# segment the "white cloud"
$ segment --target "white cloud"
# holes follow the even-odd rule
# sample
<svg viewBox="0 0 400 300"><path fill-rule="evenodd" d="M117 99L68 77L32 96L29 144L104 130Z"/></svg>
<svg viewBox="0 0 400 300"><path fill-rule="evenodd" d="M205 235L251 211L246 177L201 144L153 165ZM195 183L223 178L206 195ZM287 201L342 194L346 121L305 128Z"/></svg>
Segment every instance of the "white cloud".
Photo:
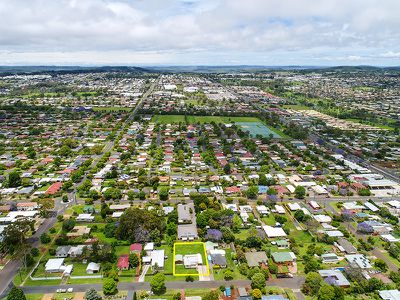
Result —
<svg viewBox="0 0 400 300"><path fill-rule="evenodd" d="M390 51L383 53L381 56L385 58L400 58L400 52L397 52Z"/></svg>
<svg viewBox="0 0 400 300"><path fill-rule="evenodd" d="M400 19L397 14L400 9L400 1L392 0L321 0L317 1L311 0L202 0L63 0L34 0L0 1L0 50L9 63L36 59L51 63L64 62L65 59L71 59L71 63L81 61L85 53L93 53L90 63L100 63L104 61L124 63L125 58L134 63L140 63L145 52L148 58L154 57L158 62L170 59L169 63L181 63L180 57L192 55L193 60L210 58L210 63L218 63L211 60L215 57L219 59L221 53L228 55L224 60L246 62L243 58L243 52L263 61L267 53L290 52L297 57L300 64L312 53L315 60L315 50L325 48L322 57L336 57L338 50L346 50L347 61L363 62L364 56L375 56L385 60L399 58L395 55L400 47ZM387 55L380 55L383 49L387 49ZM126 53L118 57L112 57L116 53ZM43 53L51 54L47 59Z"/></svg>

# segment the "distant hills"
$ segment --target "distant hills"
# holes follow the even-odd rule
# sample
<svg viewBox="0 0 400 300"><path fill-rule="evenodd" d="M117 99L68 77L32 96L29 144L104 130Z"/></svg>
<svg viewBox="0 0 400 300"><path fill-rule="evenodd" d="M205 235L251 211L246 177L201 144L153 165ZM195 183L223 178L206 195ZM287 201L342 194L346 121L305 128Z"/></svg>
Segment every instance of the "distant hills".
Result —
<svg viewBox="0 0 400 300"><path fill-rule="evenodd" d="M55 73L74 73L105 72L123 72L142 73L146 73L151 72L145 68L130 66L101 66L97 67L73 66L0 66L0 74L32 74Z"/></svg>
<svg viewBox="0 0 400 300"><path fill-rule="evenodd" d="M337 66L333 67L313 66L258 66L241 65L237 66L151 66L147 67L125 66L0 66L0 75L25 74L43 74L66 73L110 72L115 72L146 73L242 73L259 73L269 71L296 71L310 72L314 71L331 72L360 72L389 71L400 72L400 66L394 67L357 66Z"/></svg>

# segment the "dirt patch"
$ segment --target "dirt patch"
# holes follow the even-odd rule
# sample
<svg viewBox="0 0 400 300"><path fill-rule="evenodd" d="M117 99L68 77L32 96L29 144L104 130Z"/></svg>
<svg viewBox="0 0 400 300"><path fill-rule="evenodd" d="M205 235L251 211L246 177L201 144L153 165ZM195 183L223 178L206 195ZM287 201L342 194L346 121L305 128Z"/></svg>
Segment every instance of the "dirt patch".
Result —
<svg viewBox="0 0 400 300"><path fill-rule="evenodd" d="M42 300L52 300L54 295L55 294L50 293L52 294L44 294L42 298Z"/></svg>
<svg viewBox="0 0 400 300"><path fill-rule="evenodd" d="M72 300L84 300L84 297L85 293L83 292L79 292L75 293L75 294Z"/></svg>

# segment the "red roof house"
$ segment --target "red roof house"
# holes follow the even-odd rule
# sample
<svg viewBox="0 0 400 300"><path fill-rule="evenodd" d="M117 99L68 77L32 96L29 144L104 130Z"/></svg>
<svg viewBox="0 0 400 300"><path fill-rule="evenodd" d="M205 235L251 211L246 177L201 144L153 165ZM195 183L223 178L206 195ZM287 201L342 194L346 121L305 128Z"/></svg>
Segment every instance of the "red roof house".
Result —
<svg viewBox="0 0 400 300"><path fill-rule="evenodd" d="M138 243L134 243L136 244L131 244L130 247L130 253L140 253L142 250L142 245Z"/></svg>
<svg viewBox="0 0 400 300"><path fill-rule="evenodd" d="M241 191L242 190L238 187L234 186L230 187L228 187L226 188L226 192L227 194L240 193Z"/></svg>
<svg viewBox="0 0 400 300"><path fill-rule="evenodd" d="M53 183L46 191L45 194L50 195L52 195L58 192L61 188L63 184L61 183L63 182L57 182Z"/></svg>
<svg viewBox="0 0 400 300"><path fill-rule="evenodd" d="M118 260L117 267L120 270L128 270L129 268L129 256L127 255L121 255Z"/></svg>

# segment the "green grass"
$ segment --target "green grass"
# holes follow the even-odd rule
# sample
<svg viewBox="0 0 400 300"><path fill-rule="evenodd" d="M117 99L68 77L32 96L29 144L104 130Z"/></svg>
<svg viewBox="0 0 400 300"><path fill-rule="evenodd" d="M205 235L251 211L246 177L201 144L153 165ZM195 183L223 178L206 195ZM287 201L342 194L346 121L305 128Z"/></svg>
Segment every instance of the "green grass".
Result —
<svg viewBox="0 0 400 300"><path fill-rule="evenodd" d="M90 278L84 279L86 278L73 279L69 278L71 279L68 279L68 284L90 284L103 283L103 278Z"/></svg>
<svg viewBox="0 0 400 300"><path fill-rule="evenodd" d="M180 243L175 245L175 254L187 255L190 254L195 254L199 253L202 254L203 261L205 261L204 244L202 243L200 244L188 243L186 244Z"/></svg>
<svg viewBox="0 0 400 300"><path fill-rule="evenodd" d="M185 256L185 255L196 254L201 253L203 265L206 265L207 259L204 247L204 243L196 243L190 242L188 243L179 243L175 244L175 255L179 254ZM198 270L196 269L187 269L182 265L176 264L175 267L175 274L198 274ZM174 260L174 256L172 259ZM175 261L172 262L175 263Z"/></svg>
<svg viewBox="0 0 400 300"><path fill-rule="evenodd" d="M157 115L153 116L151 121L154 122L164 124L170 124L174 123L185 122L185 116L183 115Z"/></svg>
<svg viewBox="0 0 400 300"><path fill-rule="evenodd" d="M152 122L167 124L177 123L181 122L186 123L186 119L189 124L200 123L208 123L212 122L221 123L244 122L262 122L258 118L254 117L240 117L218 116L187 116L185 120L185 115L153 115Z"/></svg>
<svg viewBox="0 0 400 300"><path fill-rule="evenodd" d="M56 280L39 280L35 281L28 278L25 283L25 286L46 286L59 285L61 282L62 281L58 279Z"/></svg>
<svg viewBox="0 0 400 300"><path fill-rule="evenodd" d="M240 229L241 230L237 233L234 233L234 235L236 239L245 240L249 235L249 233L250 229Z"/></svg>
<svg viewBox="0 0 400 300"><path fill-rule="evenodd" d="M43 298L44 294L25 294L26 300L39 300Z"/></svg>
<svg viewBox="0 0 400 300"><path fill-rule="evenodd" d="M130 246L117 246L116 245L115 250L117 256L124 255L129 255L130 251Z"/></svg>
<svg viewBox="0 0 400 300"><path fill-rule="evenodd" d="M214 277L215 280L224 280L224 274L225 270L229 269L232 271L234 280L243 279L247 279L246 276L242 275L239 271L236 264L234 262L231 255L232 255L232 250L230 249L225 249L226 253L225 258L226 256L227 264L227 268L225 269L213 269Z"/></svg>

